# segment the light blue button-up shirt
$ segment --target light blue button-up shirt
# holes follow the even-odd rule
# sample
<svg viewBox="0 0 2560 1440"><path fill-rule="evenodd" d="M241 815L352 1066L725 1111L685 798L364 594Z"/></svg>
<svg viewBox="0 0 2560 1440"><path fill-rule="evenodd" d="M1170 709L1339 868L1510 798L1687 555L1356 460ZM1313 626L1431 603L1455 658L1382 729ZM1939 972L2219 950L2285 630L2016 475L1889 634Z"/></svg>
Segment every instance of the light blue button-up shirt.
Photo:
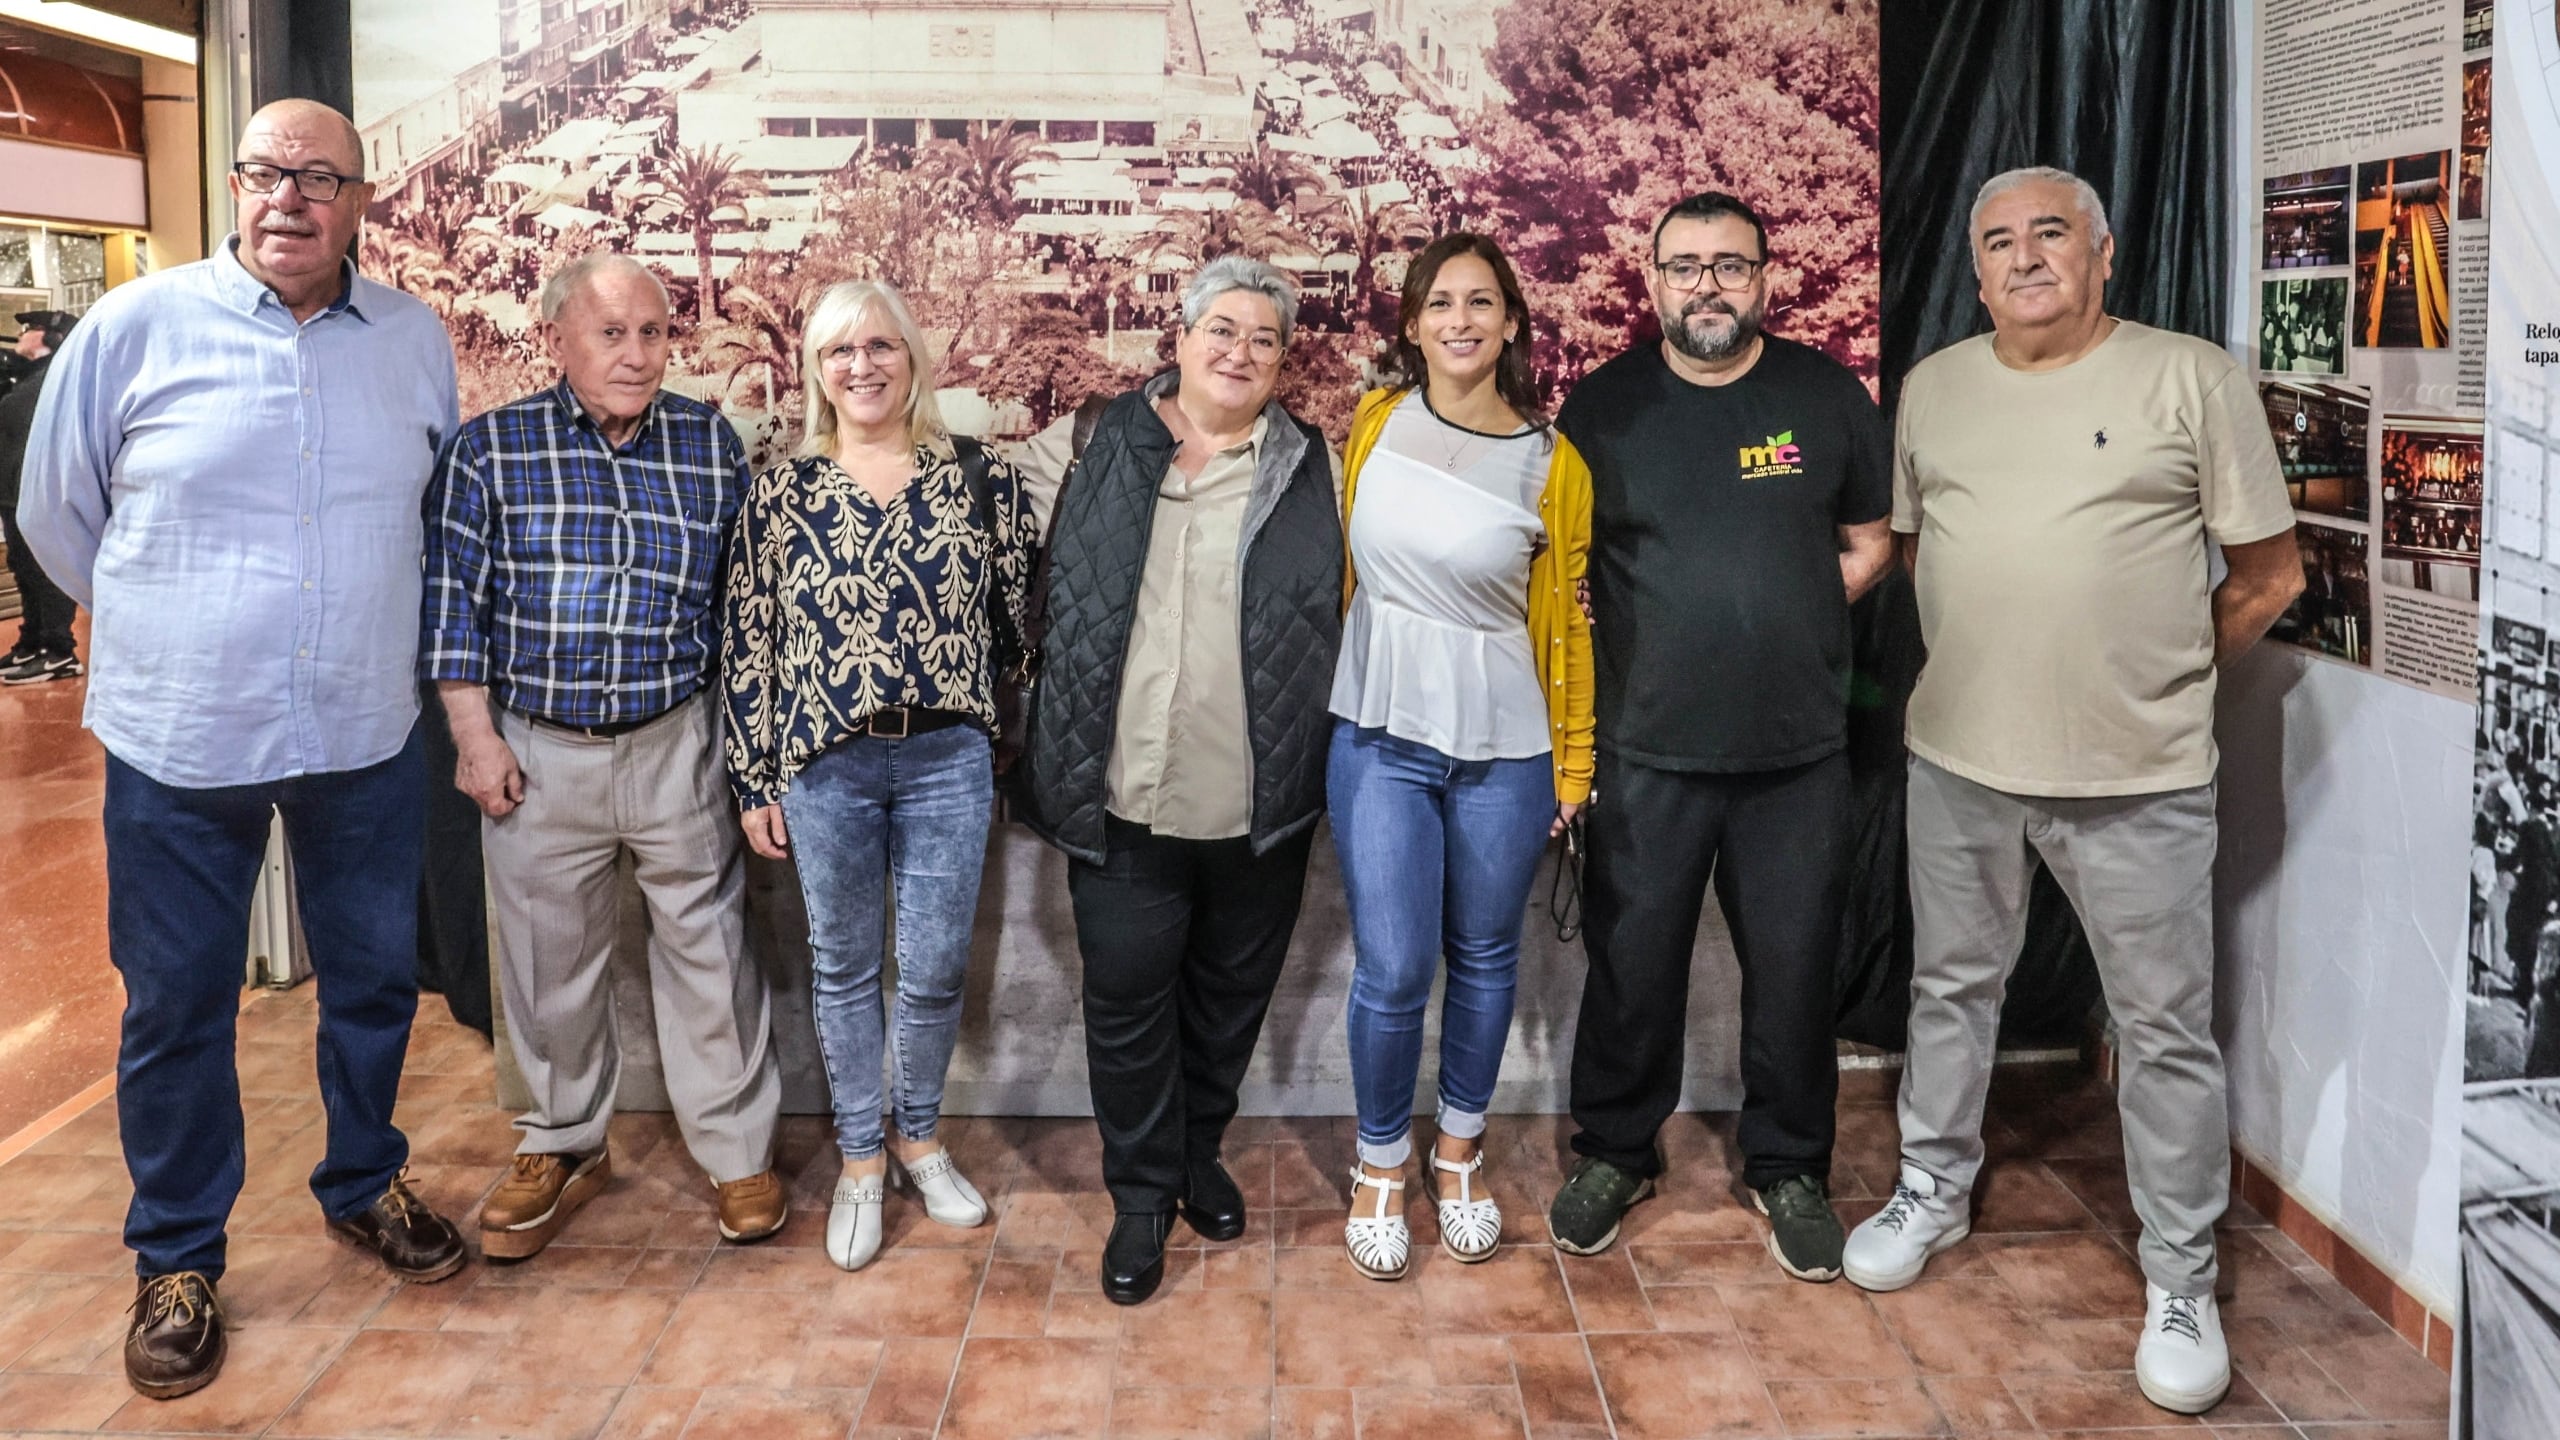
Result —
<svg viewBox="0 0 2560 1440"><path fill-rule="evenodd" d="M24 535L48 575L93 614L92 661L84 722L116 757L163 784L201 789L361 768L397 754L415 722L424 494L440 444L458 428L455 361L443 326L419 300L351 273L345 298L302 323L236 259L233 237L213 256L109 291L56 353L30 436L18 515Z"/></svg>

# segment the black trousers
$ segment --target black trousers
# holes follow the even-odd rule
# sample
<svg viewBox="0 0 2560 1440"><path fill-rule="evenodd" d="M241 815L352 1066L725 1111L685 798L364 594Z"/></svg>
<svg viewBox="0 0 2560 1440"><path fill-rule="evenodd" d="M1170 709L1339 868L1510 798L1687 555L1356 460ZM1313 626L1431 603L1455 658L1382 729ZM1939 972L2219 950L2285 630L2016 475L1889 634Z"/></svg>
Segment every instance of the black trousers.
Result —
<svg viewBox="0 0 2560 1440"><path fill-rule="evenodd" d="M1643 1176L1660 1173L1656 1135L1681 1098L1692 947L1710 878L1740 961L1743 1101L1739 1130L1746 1183L1760 1189L1795 1174L1827 1180L1834 1135L1837 1070L1833 1035L1835 976L1851 830L1849 765L1843 754L1773 773L1733 774L1676 773L1622 760L1604 749L1597 760L1585 882L1587 972L1571 1068L1574 1149Z"/></svg>
<svg viewBox="0 0 2560 1440"><path fill-rule="evenodd" d="M15 649L25 652L67 656L75 653L73 629L76 607L73 601L44 574L22 536L13 506L0 511L0 525L5 525L8 567L17 584L22 607L20 632Z"/></svg>
<svg viewBox="0 0 2560 1440"><path fill-rule="evenodd" d="M1276 985L1300 907L1313 827L1257 857L1249 840L1191 841L1158 836L1141 826L1110 816L1102 865L1070 862L1070 891L1084 967L1083 1000L1091 1091L1102 1142L1104 1180L1120 1213L1169 1211L1184 1192L1188 1164L1216 1159Z"/></svg>

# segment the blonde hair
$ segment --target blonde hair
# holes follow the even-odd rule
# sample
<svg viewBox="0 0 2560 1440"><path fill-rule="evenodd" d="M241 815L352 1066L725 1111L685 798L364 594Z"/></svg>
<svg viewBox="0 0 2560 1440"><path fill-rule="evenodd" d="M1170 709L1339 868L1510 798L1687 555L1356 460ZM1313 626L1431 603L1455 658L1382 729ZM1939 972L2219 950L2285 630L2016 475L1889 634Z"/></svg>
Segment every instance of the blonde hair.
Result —
<svg viewBox="0 0 2560 1440"><path fill-rule="evenodd" d="M905 347L909 359L910 388L903 414L911 444L946 449L949 436L934 398L932 382L936 366L923 334L895 288L881 282L845 281L828 286L812 309L802 342L800 358L804 382L804 435L796 453L804 457L833 456L838 444L837 416L822 379L823 352L858 332L866 318L886 321Z"/></svg>

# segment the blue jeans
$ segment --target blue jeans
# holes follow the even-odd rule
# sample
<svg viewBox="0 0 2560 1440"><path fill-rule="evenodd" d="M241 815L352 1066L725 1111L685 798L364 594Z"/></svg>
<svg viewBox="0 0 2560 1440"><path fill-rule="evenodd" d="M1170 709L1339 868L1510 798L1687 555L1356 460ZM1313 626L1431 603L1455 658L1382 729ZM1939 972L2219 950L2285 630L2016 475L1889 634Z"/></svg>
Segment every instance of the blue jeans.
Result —
<svg viewBox="0 0 2560 1440"><path fill-rule="evenodd" d="M1421 744L1337 720L1329 754L1328 805L1352 920L1356 959L1347 1017L1358 1113L1360 1159L1385 1168L1408 1158L1426 1005L1443 954L1449 968L1442 1013L1438 1124L1443 1133L1465 1139L1482 1134L1511 1020L1526 904L1557 806L1548 756L1461 763Z"/></svg>
<svg viewBox="0 0 2560 1440"><path fill-rule="evenodd" d="M955 1047L993 801L992 757L985 732L965 724L902 739L856 737L827 750L795 776L783 800L789 845L802 883L813 955L815 1020L833 1100L840 1149L847 1159L871 1159L884 1149L884 1055L889 1048L881 995L885 921L894 880L897 992L895 1016L896 1122L901 1137L919 1142L935 1135L947 1069Z"/></svg>
<svg viewBox="0 0 2560 1440"><path fill-rule="evenodd" d="M165 786L109 754L104 805L110 955L126 989L116 1093L122 1148L134 1187L124 1233L142 1276L193 1270L218 1278L225 1266L225 1224L244 1180L244 1133L236 1058L236 1020L249 938L249 914L274 812L281 811L318 994L317 1077L326 1119L326 1150L309 1183L329 1218L349 1217L378 1199L407 1162L409 1145L391 1120L417 1000L416 969L426 775L416 731L396 757L366 768L243 786L202 789Z"/></svg>

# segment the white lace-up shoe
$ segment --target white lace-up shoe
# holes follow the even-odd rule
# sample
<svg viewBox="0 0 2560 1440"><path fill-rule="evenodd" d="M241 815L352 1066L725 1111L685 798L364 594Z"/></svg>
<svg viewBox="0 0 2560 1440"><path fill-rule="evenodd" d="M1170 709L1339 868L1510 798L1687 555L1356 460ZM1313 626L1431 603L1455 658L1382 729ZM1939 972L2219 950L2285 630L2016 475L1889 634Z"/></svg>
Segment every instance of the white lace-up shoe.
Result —
<svg viewBox="0 0 2560 1440"><path fill-rule="evenodd" d="M2212 1294L2195 1297L2173 1294L2154 1284L2146 1284L2147 1304L2144 1328L2135 1356L2136 1377L2146 1397L2161 1408L2190 1416L2210 1410L2223 1399L2231 1383L2230 1357Z"/></svg>
<svg viewBox="0 0 2560 1440"><path fill-rule="evenodd" d="M1906 1162L1891 1199L1883 1209L1856 1227L1847 1239L1842 1258L1843 1272L1857 1286L1870 1291L1891 1291L1907 1287L1919 1278L1929 1258L1961 1242L1970 1233L1969 1208L1958 1198L1940 1198L1936 1178Z"/></svg>
<svg viewBox="0 0 2560 1440"><path fill-rule="evenodd" d="M888 1173L894 1186L902 1175L922 1199L929 1218L938 1223L959 1228L974 1228L987 1219L988 1207L982 1196L957 1169L946 1148L909 1165L891 1155Z"/></svg>
<svg viewBox="0 0 2560 1440"><path fill-rule="evenodd" d="M826 1236L826 1250L830 1259L845 1271L858 1271L873 1261L882 1246L883 1175L858 1177L841 1176L832 1198Z"/></svg>

